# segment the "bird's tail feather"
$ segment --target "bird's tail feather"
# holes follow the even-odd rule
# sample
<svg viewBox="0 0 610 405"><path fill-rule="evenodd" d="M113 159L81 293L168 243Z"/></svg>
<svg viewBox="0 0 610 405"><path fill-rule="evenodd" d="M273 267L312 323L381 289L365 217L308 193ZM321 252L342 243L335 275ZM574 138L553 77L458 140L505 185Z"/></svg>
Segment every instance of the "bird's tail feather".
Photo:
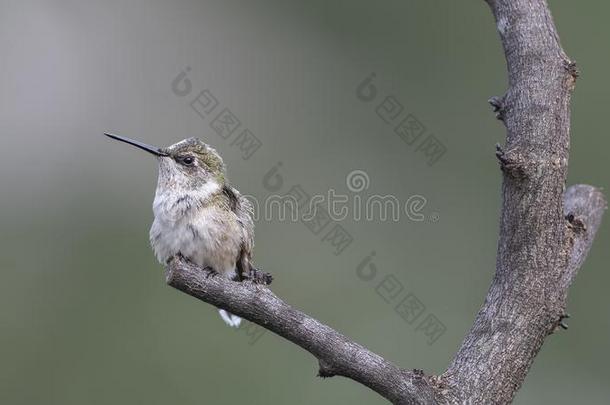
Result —
<svg viewBox="0 0 610 405"><path fill-rule="evenodd" d="M221 317L228 326L237 328L240 324L242 320L243 319L222 309L219 309L219 313Z"/></svg>

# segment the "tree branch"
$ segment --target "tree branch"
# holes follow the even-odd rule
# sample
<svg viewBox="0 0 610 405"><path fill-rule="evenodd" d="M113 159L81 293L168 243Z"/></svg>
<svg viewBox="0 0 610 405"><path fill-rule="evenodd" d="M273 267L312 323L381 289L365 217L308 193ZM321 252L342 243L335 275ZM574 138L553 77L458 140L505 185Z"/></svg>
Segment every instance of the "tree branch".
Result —
<svg viewBox="0 0 610 405"><path fill-rule="evenodd" d="M407 404L435 404L434 393L426 377L420 372L403 370L336 331L285 303L266 287L249 281L235 282L219 276L211 277L208 272L176 256L169 264L166 270L166 280L169 285L194 297L260 325L305 349L319 360L319 376L328 377L337 375L350 378L370 388L394 403Z"/></svg>
<svg viewBox="0 0 610 405"><path fill-rule="evenodd" d="M496 20L506 57L509 79L509 88L501 103L501 117L507 129L506 146L497 153L503 173L503 205L495 276L484 304L477 316L473 326L442 379L450 386L450 398L455 401L470 401L476 404L505 404L510 402L522 383L545 338L554 331L564 317L568 287L584 259L599 226L605 203L600 192L589 186L574 186L566 194L566 214L563 203L569 149L570 97L577 75L574 63L569 60L563 51L545 0L488 0ZM578 226L575 221L565 220L576 216L583 226Z"/></svg>
<svg viewBox="0 0 610 405"><path fill-rule="evenodd" d="M572 243L569 263L561 281L561 287L567 289L571 284L584 261L593 242L595 235L601 224L602 220L603 214L607 207L606 201L603 195L599 190L592 186L580 184L569 187L564 196L565 215L571 229Z"/></svg>
<svg viewBox="0 0 610 405"><path fill-rule="evenodd" d="M168 265L166 276L168 284L199 299L261 325L307 350L319 360L321 376L345 376L363 384L396 404L509 404L523 382L532 363L547 336L555 331L564 316L568 289L591 246L606 206L603 195L593 187L584 185L571 186L564 194L569 148L570 98L577 74L575 66L564 53L546 3L542 0L487 0L495 17L507 60L509 88L504 96L490 99L494 110L507 128L506 147L498 147L497 154L503 174L501 223L495 276L485 301L461 347L447 370L440 376L426 376L420 371L403 370L316 320L286 304L265 287L246 281L239 283L219 277L209 277L208 273L177 257Z"/></svg>

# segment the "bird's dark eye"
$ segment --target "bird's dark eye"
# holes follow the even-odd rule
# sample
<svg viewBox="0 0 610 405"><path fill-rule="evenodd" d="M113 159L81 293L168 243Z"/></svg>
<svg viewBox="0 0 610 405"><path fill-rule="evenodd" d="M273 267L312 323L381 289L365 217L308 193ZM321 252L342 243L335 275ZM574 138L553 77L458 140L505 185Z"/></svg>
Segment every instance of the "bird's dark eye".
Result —
<svg viewBox="0 0 610 405"><path fill-rule="evenodd" d="M183 165L189 166L193 165L195 160L192 156L185 156L179 158L180 163L185 164Z"/></svg>

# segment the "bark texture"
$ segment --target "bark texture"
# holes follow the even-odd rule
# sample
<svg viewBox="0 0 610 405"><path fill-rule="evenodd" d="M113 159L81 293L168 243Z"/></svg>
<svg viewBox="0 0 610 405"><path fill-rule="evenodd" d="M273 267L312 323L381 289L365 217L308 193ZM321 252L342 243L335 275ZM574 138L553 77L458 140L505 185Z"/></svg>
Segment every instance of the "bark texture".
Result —
<svg viewBox="0 0 610 405"><path fill-rule="evenodd" d="M421 403L434 404L434 391L428 386L427 379L422 372L403 370L386 360L311 317L293 308L280 299L268 287L248 281L238 282L230 281L222 277L216 277L177 256L169 264L166 270L166 280L168 284L186 293L262 326L308 351L319 360L319 376L323 377L342 376L350 378L367 386L394 403L410 403L401 401L417 391Z"/></svg>
<svg viewBox="0 0 610 405"><path fill-rule="evenodd" d="M492 101L507 129L506 147L498 147L497 154L503 173L502 197L503 201L497 257L496 273L485 302L461 348L443 377L457 395L454 399L476 403L504 404L510 402L522 383L545 338L555 330L564 315L568 288L585 257L605 207L603 196L591 186L573 186L564 194L569 154L570 98L577 75L576 68L563 51L546 2L541 0L489 1L494 14L506 57L510 87L504 97L496 97Z"/></svg>
<svg viewBox="0 0 610 405"><path fill-rule="evenodd" d="M547 336L555 331L565 316L568 289L588 253L606 207L604 196L592 186L578 185L565 189L569 151L570 97L577 75L576 68L563 51L545 0L487 0L495 18L507 61L509 88L504 96L491 98L490 102L507 129L506 145L496 149L503 175L502 192L502 209L495 276L484 303L461 347L445 372L439 376L426 376L422 371L402 369L282 301L266 287L246 281L240 283L214 277L179 258L174 259L168 266L166 276L168 284L199 299L259 324L305 349L318 359L321 377L338 375L350 378L374 390L395 404L506 404L511 402Z"/></svg>

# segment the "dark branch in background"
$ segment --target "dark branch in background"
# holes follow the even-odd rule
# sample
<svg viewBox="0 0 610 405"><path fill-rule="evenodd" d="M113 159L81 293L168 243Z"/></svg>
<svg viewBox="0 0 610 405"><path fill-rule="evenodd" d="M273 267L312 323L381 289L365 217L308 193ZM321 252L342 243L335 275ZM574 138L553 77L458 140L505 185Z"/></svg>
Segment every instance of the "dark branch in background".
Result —
<svg viewBox="0 0 610 405"><path fill-rule="evenodd" d="M316 320L286 304L266 287L247 281L239 283L219 277L208 277L208 273L177 257L167 266L168 284L203 301L231 312L272 331L308 351L318 359L321 377L345 376L363 384L396 404L509 404L523 382L532 363L547 336L555 331L564 319L568 289L591 246L606 206L603 195L592 186L582 185L571 186L564 194L569 150L570 98L577 74L575 66L564 53L546 3L542 0L487 0L495 17L507 60L509 87L506 95L489 100L507 129L506 146L496 148L503 175L502 195L503 201L495 276L485 301L461 347L447 370L440 376L427 376L416 370L403 370Z"/></svg>

